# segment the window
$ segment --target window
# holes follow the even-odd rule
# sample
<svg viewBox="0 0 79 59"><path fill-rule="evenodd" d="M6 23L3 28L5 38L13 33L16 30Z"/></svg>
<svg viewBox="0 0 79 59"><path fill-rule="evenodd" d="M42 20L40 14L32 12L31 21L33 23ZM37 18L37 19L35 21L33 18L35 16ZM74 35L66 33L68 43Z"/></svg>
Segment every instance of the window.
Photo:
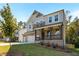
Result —
<svg viewBox="0 0 79 59"><path fill-rule="evenodd" d="M29 25L29 29L31 29L31 25Z"/></svg>
<svg viewBox="0 0 79 59"><path fill-rule="evenodd" d="M55 16L55 21L58 21L58 15Z"/></svg>
<svg viewBox="0 0 79 59"><path fill-rule="evenodd" d="M39 24L37 21L36 24Z"/></svg>
<svg viewBox="0 0 79 59"><path fill-rule="evenodd" d="M52 17L49 17L49 22L52 22Z"/></svg>

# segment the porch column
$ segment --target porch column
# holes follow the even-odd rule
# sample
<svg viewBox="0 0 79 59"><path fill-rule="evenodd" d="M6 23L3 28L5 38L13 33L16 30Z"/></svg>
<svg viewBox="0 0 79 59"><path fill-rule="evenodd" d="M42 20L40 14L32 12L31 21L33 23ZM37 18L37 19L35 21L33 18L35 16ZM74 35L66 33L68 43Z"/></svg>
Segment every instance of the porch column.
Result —
<svg viewBox="0 0 79 59"><path fill-rule="evenodd" d="M36 29L35 31L35 42L36 40Z"/></svg>
<svg viewBox="0 0 79 59"><path fill-rule="evenodd" d="M52 27L50 27L50 40L52 40Z"/></svg>
<svg viewBox="0 0 79 59"><path fill-rule="evenodd" d="M63 39L63 28L61 24L60 29L61 29L60 31L61 35L60 33L61 36L60 39Z"/></svg>
<svg viewBox="0 0 79 59"><path fill-rule="evenodd" d="M51 34L51 38L53 41L54 37L54 28L52 26Z"/></svg>
<svg viewBox="0 0 79 59"><path fill-rule="evenodd" d="M62 29L63 33L63 41L64 47L66 45L66 41L65 36L66 38L65 29L66 31L65 26L65 25L62 26L63 30Z"/></svg>
<svg viewBox="0 0 79 59"><path fill-rule="evenodd" d="M41 40L44 40L44 33L42 28L41 31Z"/></svg>
<svg viewBox="0 0 79 59"><path fill-rule="evenodd" d="M63 45L64 47L66 43L65 38L65 25L63 23L61 26L61 38L63 41Z"/></svg>

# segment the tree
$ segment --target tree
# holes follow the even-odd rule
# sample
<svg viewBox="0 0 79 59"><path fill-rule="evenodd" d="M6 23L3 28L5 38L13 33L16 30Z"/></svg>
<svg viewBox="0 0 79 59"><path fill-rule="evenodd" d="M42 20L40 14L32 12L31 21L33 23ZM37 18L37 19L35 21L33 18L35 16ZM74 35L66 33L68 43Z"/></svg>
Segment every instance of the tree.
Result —
<svg viewBox="0 0 79 59"><path fill-rule="evenodd" d="M69 42L73 42L73 40L76 40L74 42L77 41L77 37L79 37L79 21L78 17L75 17L73 21L68 25L67 31L67 35Z"/></svg>
<svg viewBox="0 0 79 59"><path fill-rule="evenodd" d="M67 21L66 24L65 33L66 31L66 42L67 44L69 40L70 42L70 37L68 36L69 32L68 28L69 30L69 26L72 16L70 15L70 11L68 10L67 9L65 13L66 21Z"/></svg>
<svg viewBox="0 0 79 59"><path fill-rule="evenodd" d="M20 21L19 23L18 21L18 25L19 29L27 27L26 26L26 22L24 22Z"/></svg>
<svg viewBox="0 0 79 59"><path fill-rule="evenodd" d="M23 28L23 22L21 20L19 23L18 21L18 26L19 28Z"/></svg>
<svg viewBox="0 0 79 59"><path fill-rule="evenodd" d="M5 37L9 37L11 40L14 36L16 28L17 30L18 28L16 18L13 17L9 4L5 4L7 5L2 8L4 9L1 9L0 14L2 18L0 21L1 25L0 25L2 30Z"/></svg>
<svg viewBox="0 0 79 59"><path fill-rule="evenodd" d="M23 28L26 28L26 22L23 22Z"/></svg>
<svg viewBox="0 0 79 59"><path fill-rule="evenodd" d="M69 24L72 18L71 14L70 16L70 11L68 10L64 13L66 14L67 26Z"/></svg>

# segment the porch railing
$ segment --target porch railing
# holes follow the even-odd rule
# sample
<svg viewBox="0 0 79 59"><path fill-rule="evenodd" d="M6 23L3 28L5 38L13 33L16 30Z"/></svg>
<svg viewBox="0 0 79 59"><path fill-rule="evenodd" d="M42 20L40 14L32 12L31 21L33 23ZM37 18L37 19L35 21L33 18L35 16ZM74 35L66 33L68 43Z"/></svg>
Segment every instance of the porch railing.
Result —
<svg viewBox="0 0 79 59"><path fill-rule="evenodd" d="M51 36L46 35L44 39L47 40L51 40L58 39L56 40L62 39L61 35L49 35Z"/></svg>
<svg viewBox="0 0 79 59"><path fill-rule="evenodd" d="M45 39L43 39L40 37L36 37L36 39L37 41L42 40L61 40L62 38L62 36L60 35L51 35L49 36L47 35L43 38Z"/></svg>
<svg viewBox="0 0 79 59"><path fill-rule="evenodd" d="M35 24L34 23L33 28L37 28L40 27L45 26L45 22L40 22L42 23Z"/></svg>

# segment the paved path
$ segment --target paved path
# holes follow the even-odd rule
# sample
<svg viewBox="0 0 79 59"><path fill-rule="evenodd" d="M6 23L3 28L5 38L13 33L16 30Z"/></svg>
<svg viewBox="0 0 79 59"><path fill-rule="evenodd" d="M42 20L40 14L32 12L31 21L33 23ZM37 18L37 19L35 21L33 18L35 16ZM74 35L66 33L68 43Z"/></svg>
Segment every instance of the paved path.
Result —
<svg viewBox="0 0 79 59"><path fill-rule="evenodd" d="M17 42L13 42L11 43L0 43L0 47L1 46L13 45L24 44L31 44L27 42L21 42L23 43Z"/></svg>

